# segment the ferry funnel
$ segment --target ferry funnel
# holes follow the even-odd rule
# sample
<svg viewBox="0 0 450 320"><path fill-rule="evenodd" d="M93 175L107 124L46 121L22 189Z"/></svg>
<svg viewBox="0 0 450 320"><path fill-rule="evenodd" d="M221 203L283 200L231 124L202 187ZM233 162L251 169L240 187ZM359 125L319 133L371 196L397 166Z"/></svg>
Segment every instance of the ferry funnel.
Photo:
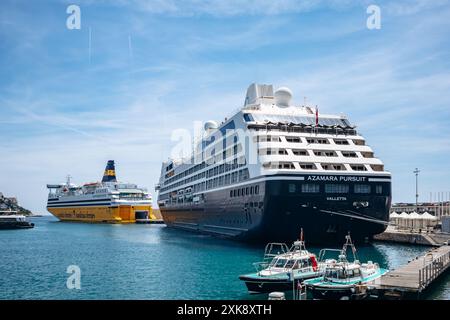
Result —
<svg viewBox="0 0 450 320"><path fill-rule="evenodd" d="M115 182L117 181L115 171L115 167L114 160L109 160L107 163L102 181L103 182Z"/></svg>

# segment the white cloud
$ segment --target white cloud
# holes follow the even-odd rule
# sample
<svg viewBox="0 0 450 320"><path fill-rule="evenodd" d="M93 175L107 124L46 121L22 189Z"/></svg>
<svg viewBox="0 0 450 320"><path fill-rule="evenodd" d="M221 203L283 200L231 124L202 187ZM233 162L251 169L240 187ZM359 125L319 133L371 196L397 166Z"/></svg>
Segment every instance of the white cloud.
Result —
<svg viewBox="0 0 450 320"><path fill-rule="evenodd" d="M157 14L169 14L186 16L203 14L216 16L253 15L257 14L268 15L275 15L285 13L295 13L308 11L321 5L328 3L335 4L337 1L306 0L302 1L294 0L280 0L276 1L264 0L133 0L129 1L121 0L116 0L115 3L119 5L127 5L135 9Z"/></svg>
<svg viewBox="0 0 450 320"><path fill-rule="evenodd" d="M444 6L448 4L450 0L413 0L381 1L375 2L371 0L260 0L112 0L108 0L104 3L127 6L136 10L143 11L154 14L166 14L180 16L206 15L227 17L245 15L256 15L271 16L283 14L292 14L296 13L309 12L320 9L327 9L339 11L351 8L365 8L372 4L378 4L387 14L398 15L409 15ZM98 1L89 0L84 3L98 3Z"/></svg>
<svg viewBox="0 0 450 320"><path fill-rule="evenodd" d="M388 14L397 15L410 15L418 13L424 13L428 10L437 8L442 7L449 4L450 2L449 0L435 0L431 1L427 0L398 0L396 1L389 1L383 5L383 9L387 9L386 10Z"/></svg>

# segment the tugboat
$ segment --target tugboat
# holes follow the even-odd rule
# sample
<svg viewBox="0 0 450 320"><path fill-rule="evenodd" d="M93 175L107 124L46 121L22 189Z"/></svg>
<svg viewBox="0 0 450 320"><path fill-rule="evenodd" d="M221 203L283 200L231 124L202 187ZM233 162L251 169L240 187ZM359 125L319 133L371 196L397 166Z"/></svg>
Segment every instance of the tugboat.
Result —
<svg viewBox="0 0 450 320"><path fill-rule="evenodd" d="M331 249L322 249L319 255L319 261L323 261L327 252L334 251L338 251L339 255L338 260L332 259L325 260L327 264L323 276L304 281L308 292L316 300L322 299L335 300L354 300L363 299L366 295L366 287L387 272L388 270L379 267L379 265L370 261L366 263L362 263L358 260L355 247L351 239L350 235L346 235L346 242L341 250ZM354 261L350 262L347 258L347 248L351 246Z"/></svg>
<svg viewBox="0 0 450 320"><path fill-rule="evenodd" d="M303 230L301 230L300 240L294 242L290 249L285 243L270 243L266 245L263 261L254 263L257 272L239 276L239 279L245 282L245 283L250 294L265 293L270 293L276 291L287 291L297 287L306 279L316 278L322 275L325 269L323 264L318 264L315 254L306 250L305 243L303 239Z"/></svg>
<svg viewBox="0 0 450 320"><path fill-rule="evenodd" d="M0 215L0 229L26 229L33 228L35 223L31 223L27 221L25 216L21 215Z"/></svg>

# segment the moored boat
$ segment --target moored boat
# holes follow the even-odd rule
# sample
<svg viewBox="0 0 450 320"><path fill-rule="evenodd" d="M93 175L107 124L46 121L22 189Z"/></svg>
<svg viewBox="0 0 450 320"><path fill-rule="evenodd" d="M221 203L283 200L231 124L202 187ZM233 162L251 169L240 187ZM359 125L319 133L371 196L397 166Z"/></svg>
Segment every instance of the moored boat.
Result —
<svg viewBox="0 0 450 320"><path fill-rule="evenodd" d="M330 259L325 260L328 262L323 275L314 279L309 279L304 282L308 291L308 295L314 299L322 299L335 300L346 299L353 300L365 298L365 288L386 273L386 269L380 268L378 264L371 261L362 264L357 258L356 249L351 240L350 235L346 235L346 242L341 250L329 249L322 249L318 257L321 261L327 253L331 251L338 251L339 255L338 260ZM347 259L347 248L351 246L353 257L353 262Z"/></svg>
<svg viewBox="0 0 450 320"><path fill-rule="evenodd" d="M0 215L0 229L26 229L33 228L35 224L28 221L27 221L25 216L21 215Z"/></svg>
<svg viewBox="0 0 450 320"><path fill-rule="evenodd" d="M318 277L322 275L324 271L324 265L318 263L315 255L306 249L302 230L300 240L294 242L290 248L285 243L270 243L266 245L263 261L255 263L256 272L239 276L239 279L245 282L249 293L268 293L276 291L288 291L298 287L304 280Z"/></svg>

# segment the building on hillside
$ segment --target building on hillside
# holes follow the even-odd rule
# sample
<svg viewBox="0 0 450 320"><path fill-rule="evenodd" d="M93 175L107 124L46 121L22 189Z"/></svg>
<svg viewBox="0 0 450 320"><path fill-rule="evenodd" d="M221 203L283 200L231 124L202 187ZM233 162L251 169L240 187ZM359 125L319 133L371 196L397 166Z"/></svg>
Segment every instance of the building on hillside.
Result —
<svg viewBox="0 0 450 320"><path fill-rule="evenodd" d="M8 197L10 198L6 198L9 200L10 204L14 205L18 205L18 201L16 197Z"/></svg>

